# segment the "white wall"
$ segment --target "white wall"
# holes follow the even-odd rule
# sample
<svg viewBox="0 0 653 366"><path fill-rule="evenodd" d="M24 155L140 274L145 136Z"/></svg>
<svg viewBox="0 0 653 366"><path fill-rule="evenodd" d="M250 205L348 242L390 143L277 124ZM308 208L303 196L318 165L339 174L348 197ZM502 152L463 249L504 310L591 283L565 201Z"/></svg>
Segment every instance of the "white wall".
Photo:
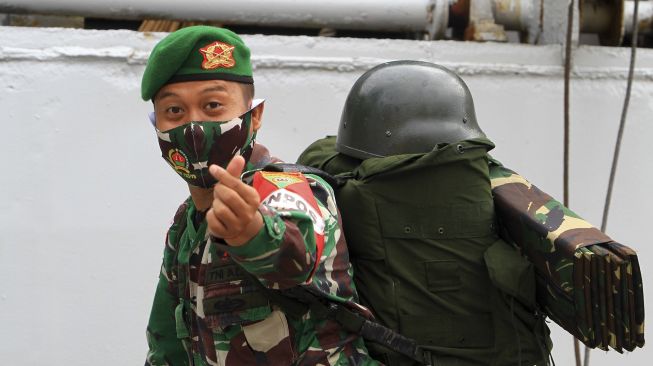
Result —
<svg viewBox="0 0 653 366"><path fill-rule="evenodd" d="M14 365L125 365L142 363L146 348L144 331L160 262L165 230L179 202L187 195L185 185L160 158L156 138L146 116L152 105L139 100L139 84L147 54L163 34L145 34L127 31L91 31L0 27L0 158L3 166L0 175L0 363ZM561 200L563 91L560 47L442 42L261 36L248 36L244 38L252 48L258 96L267 98L264 126L258 138L278 156L292 162L305 145L322 136L335 133L346 93L358 76L377 63L394 59L420 59L441 63L459 72L473 91L480 125L497 144L495 156ZM601 212L626 81L628 49L584 47L576 50L571 105L571 207L590 221L600 225ZM653 137L653 51L641 49L608 230L612 237L640 251L648 305L653 301L648 285L652 280L650 239L652 196L653 166L648 147ZM651 347L626 355L593 351L591 365L645 365L653 355ZM556 328L554 355L558 365L572 365L571 337Z"/></svg>

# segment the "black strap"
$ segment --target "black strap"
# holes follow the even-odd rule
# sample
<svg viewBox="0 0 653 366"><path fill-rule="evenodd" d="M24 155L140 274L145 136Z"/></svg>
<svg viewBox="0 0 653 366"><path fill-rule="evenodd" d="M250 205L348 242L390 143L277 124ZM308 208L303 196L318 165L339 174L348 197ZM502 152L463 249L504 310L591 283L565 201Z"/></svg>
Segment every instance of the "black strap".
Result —
<svg viewBox="0 0 653 366"><path fill-rule="evenodd" d="M438 364L433 362L434 358L430 351L420 346L412 339L406 337L378 323L367 320L364 320L362 329L359 334L365 339L382 345L394 351L410 358L425 366L435 366Z"/></svg>
<svg viewBox="0 0 653 366"><path fill-rule="evenodd" d="M349 308L344 304L332 301L301 286L297 286L287 290L291 296L309 304L312 313L319 317L324 317L335 320L347 331L352 333L361 335L365 340L380 344L414 360L423 365L428 366L432 366L432 358L430 352L417 344L417 342L400 334L393 330L377 322L369 320L357 312Z"/></svg>
<svg viewBox="0 0 653 366"><path fill-rule="evenodd" d="M273 303L279 306L288 315L294 318L301 318L309 309L308 305L283 295L281 291L271 289L265 286L253 275L246 271L245 270L247 276L249 277L249 281L253 284Z"/></svg>
<svg viewBox="0 0 653 366"><path fill-rule="evenodd" d="M328 318L336 321L345 330L352 333L361 335L364 339L384 346L412 359L425 366L434 366L430 352L418 345L416 341L406 337L379 323L370 320L341 303L337 303L311 291L303 286L297 286L283 290L274 290L266 287L256 278L250 274L251 280L268 298L271 302L277 305L287 314L298 319L310 309L312 314L319 318Z"/></svg>

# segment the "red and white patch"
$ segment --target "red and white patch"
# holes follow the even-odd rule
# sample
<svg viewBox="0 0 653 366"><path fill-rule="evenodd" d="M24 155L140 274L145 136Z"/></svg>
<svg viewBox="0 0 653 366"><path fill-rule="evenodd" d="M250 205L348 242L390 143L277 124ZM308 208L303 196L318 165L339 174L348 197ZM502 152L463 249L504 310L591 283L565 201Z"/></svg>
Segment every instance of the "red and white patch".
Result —
<svg viewBox="0 0 653 366"><path fill-rule="evenodd" d="M262 200L262 203L279 211L300 211L306 213L312 220L315 234L324 235L325 223L320 212L310 204L300 195L285 189L278 189L270 194Z"/></svg>
<svg viewBox="0 0 653 366"><path fill-rule="evenodd" d="M262 203L280 212L299 211L306 213L310 217L313 224L316 248L316 258L315 265L309 278L311 278L320 261L325 243L325 222L316 199L306 178L303 174L296 172L271 172L259 171L254 174L253 181L253 186L262 198Z"/></svg>

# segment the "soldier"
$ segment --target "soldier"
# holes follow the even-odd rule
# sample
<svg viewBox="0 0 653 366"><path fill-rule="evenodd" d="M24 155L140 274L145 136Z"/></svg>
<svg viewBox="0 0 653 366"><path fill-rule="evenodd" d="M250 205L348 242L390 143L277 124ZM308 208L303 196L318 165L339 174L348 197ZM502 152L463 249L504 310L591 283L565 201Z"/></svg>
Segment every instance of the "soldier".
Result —
<svg viewBox="0 0 653 366"><path fill-rule="evenodd" d="M361 337L346 330L317 305L302 306L295 298L312 296L353 307L357 297L345 242L340 232L333 191L325 181L316 175L265 171L260 169L273 161L265 147L254 141L262 122L263 104L253 101L254 90L249 50L238 35L226 29L196 25L171 33L156 45L151 54L142 79L142 99L153 101L154 112L151 116L164 160L189 184L190 196L179 208L167 235L162 266L147 330L149 348L146 365L377 365L368 355Z"/></svg>
<svg viewBox="0 0 653 366"><path fill-rule="evenodd" d="M380 322L403 335L414 339L433 355L433 364L443 366L494 365L546 365L551 346L548 329L535 303L535 277L532 265L498 235L490 176L491 160L487 152L494 147L477 124L472 97L465 83L455 74L443 67L426 62L396 61L377 66L360 77L350 91L343 110L338 135L317 141L300 156L299 163L322 169L341 178L345 182L336 191L362 304L370 308ZM389 365L414 365L413 361L386 347L367 343L372 357Z"/></svg>

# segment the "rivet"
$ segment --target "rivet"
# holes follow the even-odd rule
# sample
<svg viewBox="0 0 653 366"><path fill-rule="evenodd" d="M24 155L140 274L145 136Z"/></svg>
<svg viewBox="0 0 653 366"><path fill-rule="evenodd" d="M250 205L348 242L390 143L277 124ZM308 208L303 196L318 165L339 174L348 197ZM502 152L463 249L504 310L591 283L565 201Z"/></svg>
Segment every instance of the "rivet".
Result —
<svg viewBox="0 0 653 366"><path fill-rule="evenodd" d="M463 117L463 123L465 123L465 125L468 121L467 117Z"/></svg>
<svg viewBox="0 0 653 366"><path fill-rule="evenodd" d="M386 130L385 133L386 137L390 137L392 134L390 130Z"/></svg>
<svg viewBox="0 0 653 366"><path fill-rule="evenodd" d="M407 226L404 227L404 232L406 233L410 233L412 232L412 228L411 227L407 225Z"/></svg>
<svg viewBox="0 0 653 366"><path fill-rule="evenodd" d="M343 126L345 129L347 127L347 123L348 122L344 121Z"/></svg>
<svg viewBox="0 0 653 366"><path fill-rule="evenodd" d="M464 151L464 146L462 144L458 144L456 147L456 148L458 152L458 153L463 154L465 150Z"/></svg>
<svg viewBox="0 0 653 366"><path fill-rule="evenodd" d="M444 234L444 229L445 228L441 227L439 228L438 229L438 233L440 234Z"/></svg>

